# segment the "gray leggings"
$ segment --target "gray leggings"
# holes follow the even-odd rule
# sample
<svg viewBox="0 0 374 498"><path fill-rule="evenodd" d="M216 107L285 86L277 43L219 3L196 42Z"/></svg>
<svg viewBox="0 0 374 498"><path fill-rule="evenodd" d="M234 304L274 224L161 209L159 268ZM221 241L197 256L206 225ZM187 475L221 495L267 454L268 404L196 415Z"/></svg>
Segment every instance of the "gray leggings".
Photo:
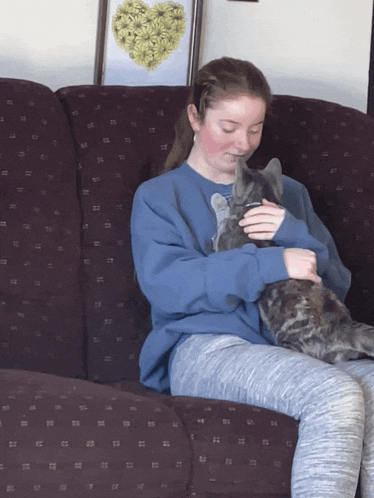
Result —
<svg viewBox="0 0 374 498"><path fill-rule="evenodd" d="M290 416L299 421L299 436L295 452L292 473L292 498L354 498L360 469L362 498L374 498L374 361L366 360L346 362L333 366L299 353L273 346L251 344L234 335L194 334L177 348L171 366L170 378L172 395L178 395L218 399L244 403L273 410Z"/></svg>

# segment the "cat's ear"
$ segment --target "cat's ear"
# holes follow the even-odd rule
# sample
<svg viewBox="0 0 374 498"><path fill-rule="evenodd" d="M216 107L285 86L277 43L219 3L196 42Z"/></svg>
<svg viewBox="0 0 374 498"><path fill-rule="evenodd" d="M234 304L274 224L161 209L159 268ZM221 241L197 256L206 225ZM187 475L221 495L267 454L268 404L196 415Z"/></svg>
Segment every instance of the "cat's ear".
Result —
<svg viewBox="0 0 374 498"><path fill-rule="evenodd" d="M262 172L265 177L271 184L274 190L276 196L281 202L283 193L282 173L282 169L281 164L278 158L273 158L268 164L262 171Z"/></svg>

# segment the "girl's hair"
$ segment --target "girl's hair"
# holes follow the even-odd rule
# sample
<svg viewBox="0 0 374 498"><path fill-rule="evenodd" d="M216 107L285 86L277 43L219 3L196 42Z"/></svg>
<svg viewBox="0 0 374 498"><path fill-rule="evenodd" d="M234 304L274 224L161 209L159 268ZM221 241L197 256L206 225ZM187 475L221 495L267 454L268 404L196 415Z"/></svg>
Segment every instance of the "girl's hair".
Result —
<svg viewBox="0 0 374 498"><path fill-rule="evenodd" d="M207 109L220 100L236 95L245 94L262 99L268 108L272 100L271 90L265 77L259 69L251 63L246 61L224 57L209 62L197 72L193 84L190 89L186 105L175 125L175 139L171 150L167 158L163 172L174 169L180 165L188 156L192 147L194 134L187 115L187 107L191 104L195 104L200 122L204 122Z"/></svg>

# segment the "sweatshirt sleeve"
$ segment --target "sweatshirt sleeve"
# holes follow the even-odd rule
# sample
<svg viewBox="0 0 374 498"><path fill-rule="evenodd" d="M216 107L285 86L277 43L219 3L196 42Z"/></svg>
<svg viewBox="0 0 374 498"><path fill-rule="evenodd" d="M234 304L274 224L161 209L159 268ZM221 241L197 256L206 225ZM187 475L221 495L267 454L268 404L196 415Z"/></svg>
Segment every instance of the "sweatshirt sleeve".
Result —
<svg viewBox="0 0 374 498"><path fill-rule="evenodd" d="M257 300L265 284L288 278L283 259L283 247L275 247L258 250L254 244L248 244L242 248L218 253L204 254L194 237L193 229L176 207L165 201L155 200L146 189L139 188L134 196L131 220L131 239L133 256L137 277L141 288L151 305L157 308L162 313L177 319L182 316L205 312L219 313L235 311L242 300L249 302Z"/></svg>
<svg viewBox="0 0 374 498"><path fill-rule="evenodd" d="M284 221L275 235L274 242L285 247L298 247L312 250L316 253L317 263L317 270L323 281L324 285L334 291L340 300L344 300L349 289L351 281L351 275L348 269L345 268L339 257L337 249L331 235L314 211L312 205L307 189L303 185L299 184L299 192L297 196L293 196L287 200L287 213Z"/></svg>

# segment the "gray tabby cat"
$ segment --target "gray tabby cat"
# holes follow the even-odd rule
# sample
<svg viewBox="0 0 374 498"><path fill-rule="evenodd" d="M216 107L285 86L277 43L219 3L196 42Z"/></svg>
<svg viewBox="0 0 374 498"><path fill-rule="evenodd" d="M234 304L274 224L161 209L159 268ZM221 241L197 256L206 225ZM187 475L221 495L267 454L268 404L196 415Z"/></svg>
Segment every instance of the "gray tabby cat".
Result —
<svg viewBox="0 0 374 498"><path fill-rule="evenodd" d="M374 357L374 327L353 321L349 312L332 291L322 285L305 280L288 279L267 285L257 302L261 318L272 335L277 345L307 354L323 361L334 364L343 361L370 356ZM264 198L279 205L282 203L282 174L279 159L273 159L264 170L250 170L243 161L238 163L236 180L233 187L233 193L229 205L221 195L215 194L211 201L217 215L218 225L218 233L214 243L214 248L219 251L241 247L250 241L260 248L272 245L271 241L250 240L238 223L249 208L261 205Z"/></svg>

